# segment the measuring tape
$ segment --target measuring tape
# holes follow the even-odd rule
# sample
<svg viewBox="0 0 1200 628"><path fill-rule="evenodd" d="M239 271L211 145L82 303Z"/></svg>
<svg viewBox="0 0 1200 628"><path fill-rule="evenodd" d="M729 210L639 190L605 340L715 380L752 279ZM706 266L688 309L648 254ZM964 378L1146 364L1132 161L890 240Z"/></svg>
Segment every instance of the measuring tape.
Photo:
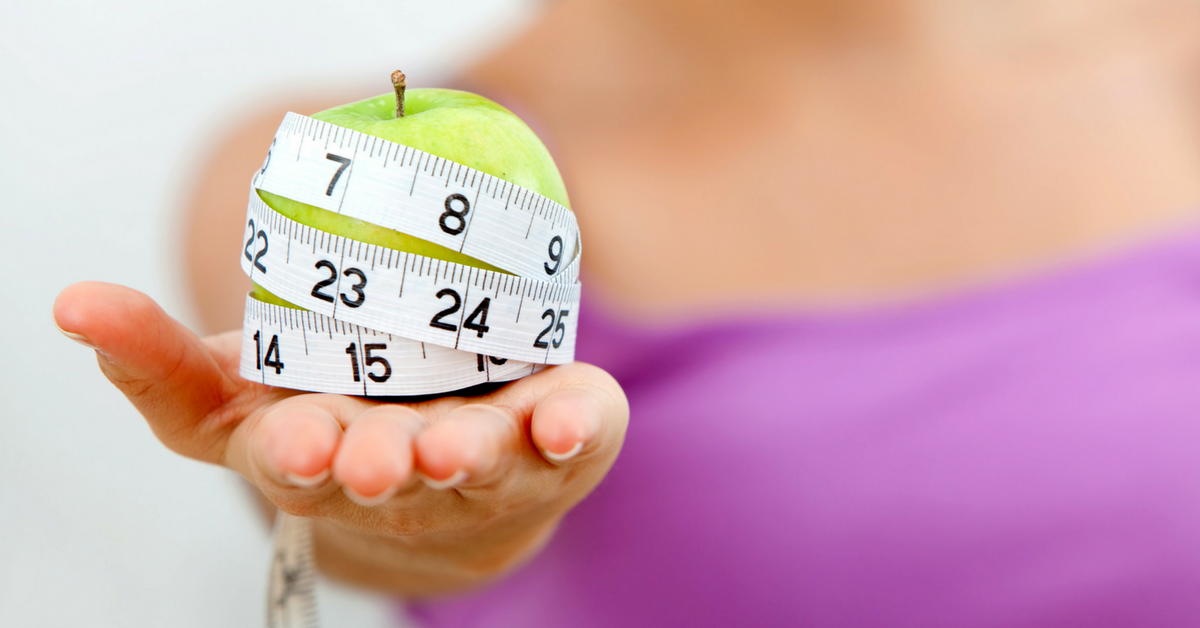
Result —
<svg viewBox="0 0 1200 628"><path fill-rule="evenodd" d="M312 530L307 520L278 511L273 531L274 547L268 593L266 621L267 628L315 628L319 625L315 598L316 574L312 552Z"/></svg>
<svg viewBox="0 0 1200 628"><path fill-rule="evenodd" d="M409 147L293 113L286 114L262 168L255 174L251 187L442 245L519 276L534 279L556 276L577 254L579 235L574 213L548 198L479 171Z"/></svg>
<svg viewBox="0 0 1200 628"><path fill-rule="evenodd" d="M453 349L538 363L557 364L573 361L575 335L572 314L578 310L580 283L565 283L560 279L577 277L578 257L568 264L561 277L548 280L530 279L453 263L355 241L301 225L267 206L255 194L250 200L246 225L254 231L249 254L244 250L240 264L252 280L279 297L304 308L338 320ZM243 360L243 376L249 365Z"/></svg>
<svg viewBox="0 0 1200 628"><path fill-rule="evenodd" d="M431 391L457 390L488 382L510 381L542 370L544 365L465 352L413 340L336 320L317 313L272 305L247 296L242 343L243 349L242 376L273 386L342 394L373 396L402 396L427 394Z"/></svg>
<svg viewBox="0 0 1200 628"><path fill-rule="evenodd" d="M507 382L573 360L579 301L580 236L574 213L551 199L466 166L406 146L289 112L278 130L263 165L252 179L241 268L257 285L301 309L270 304L247 296L239 374L268 385L314 392L371 396L405 396L444 393L488 382ZM270 626L317 626L309 521L279 512L266 622ZM404 233L470 256L504 272L491 271L352 240L301 224L266 205L257 194L259 190Z"/></svg>

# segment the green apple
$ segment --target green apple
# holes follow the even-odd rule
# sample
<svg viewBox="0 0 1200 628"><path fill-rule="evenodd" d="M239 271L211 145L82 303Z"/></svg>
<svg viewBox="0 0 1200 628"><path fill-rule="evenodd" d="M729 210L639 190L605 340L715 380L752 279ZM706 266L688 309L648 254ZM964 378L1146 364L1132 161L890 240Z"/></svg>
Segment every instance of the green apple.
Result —
<svg viewBox="0 0 1200 628"><path fill-rule="evenodd" d="M404 90L404 75L397 73L392 76L397 91L315 113L312 118L402 144L468 166L543 195L567 207L569 203L563 182L550 153L532 130L513 113L489 99L464 91L432 88ZM503 271L471 257L428 241L259 190L259 195L268 206L298 222L326 232L388 248L495 271ZM264 302L296 307L255 284L252 296Z"/></svg>

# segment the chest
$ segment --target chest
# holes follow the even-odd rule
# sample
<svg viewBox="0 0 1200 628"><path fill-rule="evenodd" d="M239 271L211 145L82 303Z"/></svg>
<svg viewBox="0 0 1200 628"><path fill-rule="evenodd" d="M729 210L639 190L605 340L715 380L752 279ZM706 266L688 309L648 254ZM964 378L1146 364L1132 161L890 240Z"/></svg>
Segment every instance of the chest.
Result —
<svg viewBox="0 0 1200 628"><path fill-rule="evenodd" d="M1137 142L1128 146L1093 133L1097 122L1078 117L1076 110L1019 106L970 109L970 113L899 103L887 110L871 100L812 99L803 107L730 120L719 117L683 117L636 128L572 134L561 156L588 253L584 259L591 275L634 309L754 301L874 299L877 295L960 282L1124 237L1186 214L1200 194L1200 153L1191 141L1181 142L1161 124L1142 128L1126 119L1105 120L1103 126Z"/></svg>
<svg viewBox="0 0 1200 628"><path fill-rule="evenodd" d="M1139 592L1138 582L1200 583L1200 573L1184 548L1194 546L1199 515L1194 445L1200 437L1200 362L1191 355L1200 335L1200 302L1195 292L1144 269L1138 280L1113 274L1099 292L1061 284L986 309L855 322L745 321L675 335L621 334L589 324L581 329L579 357L611 370L626 391L633 411L625 449L604 484L567 519L547 554L546 564L587 564L587 587L619 608L633 603L667 613L719 594L731 621L762 615L760 624L805 620L813 625L994 625L1012 625L1030 617L1077 616L1081 609L1145 607L1113 596L1114 591ZM1195 608L1185 586L1161 590L1173 613ZM1030 585L1063 594L1027 596ZM928 608L940 609L942 624L920 614Z"/></svg>

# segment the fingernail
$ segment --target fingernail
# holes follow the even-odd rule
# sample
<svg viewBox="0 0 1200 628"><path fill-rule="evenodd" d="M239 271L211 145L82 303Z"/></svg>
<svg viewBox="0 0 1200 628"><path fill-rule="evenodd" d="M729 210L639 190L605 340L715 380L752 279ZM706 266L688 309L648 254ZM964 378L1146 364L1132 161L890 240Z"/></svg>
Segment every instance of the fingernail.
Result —
<svg viewBox="0 0 1200 628"><path fill-rule="evenodd" d="M429 487L436 490L440 490L452 488L462 483L467 478L467 474L464 470L460 469L449 477L443 480L436 480L423 474L420 475L420 479Z"/></svg>
<svg viewBox="0 0 1200 628"><path fill-rule="evenodd" d="M359 494L347 485L343 485L342 489L344 494L358 505L366 507L371 507L379 505L387 501L394 495L399 486L394 486L390 487L378 495L367 497Z"/></svg>
<svg viewBox="0 0 1200 628"><path fill-rule="evenodd" d="M574 457L582 450L583 442L579 441L568 451L561 453L555 453L548 450L543 450L543 455L547 458L553 461L560 462L568 460Z"/></svg>
<svg viewBox="0 0 1200 628"><path fill-rule="evenodd" d="M316 487L322 484L329 478L330 474L329 469L325 469L317 474L310 476L303 476L292 473L288 473L284 474L285 480L294 486L304 488L311 488Z"/></svg>
<svg viewBox="0 0 1200 628"><path fill-rule="evenodd" d="M55 326L64 336L90 349L97 350L97 347L90 342L86 337L81 334L66 331L60 327L59 328L56 322Z"/></svg>

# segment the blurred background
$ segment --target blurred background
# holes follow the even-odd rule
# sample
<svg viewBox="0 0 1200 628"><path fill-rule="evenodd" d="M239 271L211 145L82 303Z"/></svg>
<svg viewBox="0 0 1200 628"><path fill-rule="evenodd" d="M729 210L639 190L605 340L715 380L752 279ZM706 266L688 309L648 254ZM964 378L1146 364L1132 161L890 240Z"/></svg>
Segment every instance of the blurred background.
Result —
<svg viewBox="0 0 1200 628"><path fill-rule="evenodd" d="M0 627L56 626L261 626L270 549L268 535L237 478L227 471L180 458L158 444L137 413L99 373L92 353L57 334L49 314L58 290L78 280L112 280L148 293L178 319L195 321L185 295L179 258L182 187L218 129L264 103L286 101L290 94L387 92L389 71L402 68L413 86L438 85L529 21L540 3L529 0L462 0L455 2L255 2L155 3L130 1L20 3L7 6L0 24L0 184L3 190L0 257L8 279L0 311L0 415L4 422L0 450ZM322 583L321 613L327 625L383 626L390 611L382 599Z"/></svg>

